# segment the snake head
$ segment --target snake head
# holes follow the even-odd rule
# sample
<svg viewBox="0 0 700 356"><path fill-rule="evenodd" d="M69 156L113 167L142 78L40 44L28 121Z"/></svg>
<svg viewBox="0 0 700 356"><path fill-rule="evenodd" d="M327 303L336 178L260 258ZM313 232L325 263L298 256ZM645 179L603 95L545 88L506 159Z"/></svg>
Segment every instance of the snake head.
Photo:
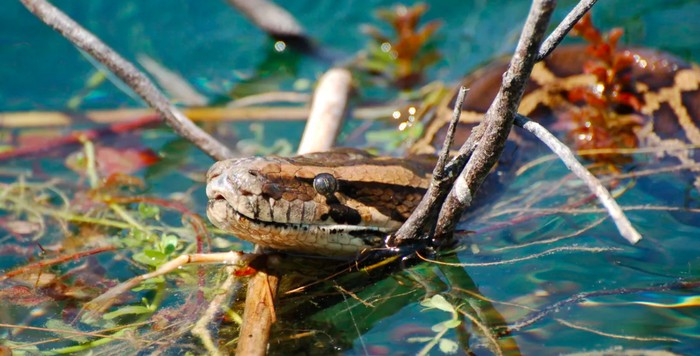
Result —
<svg viewBox="0 0 700 356"><path fill-rule="evenodd" d="M227 160L218 162L211 167L207 175L208 217L214 225L243 239L266 247L328 256L353 255L363 250L380 246L385 236L398 228L419 202L428 184L428 166L419 165L412 161L390 158L380 158L355 150L343 150L287 158L273 157L259 157Z"/></svg>

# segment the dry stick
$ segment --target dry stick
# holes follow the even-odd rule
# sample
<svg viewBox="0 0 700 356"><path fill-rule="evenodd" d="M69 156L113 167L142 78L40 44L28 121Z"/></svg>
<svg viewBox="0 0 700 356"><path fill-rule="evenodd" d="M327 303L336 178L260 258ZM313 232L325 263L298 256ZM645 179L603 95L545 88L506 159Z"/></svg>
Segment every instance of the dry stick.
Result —
<svg viewBox="0 0 700 356"><path fill-rule="evenodd" d="M54 6L43 0L20 0L28 10L67 39L77 47L89 54L105 66L138 94L150 106L155 109L176 132L193 143L211 157L221 161L232 156L230 150L197 126L176 108L168 100L147 77L132 64L126 60L92 34Z"/></svg>
<svg viewBox="0 0 700 356"><path fill-rule="evenodd" d="M577 161L572 151L541 125L528 119L528 118L516 113L515 121L515 125L519 126L532 133L552 150L577 177L584 181L591 191L595 194L606 209L613 220L621 235L631 243L634 244L640 240L641 236L632 225L612 196L599 180L588 171L581 163Z"/></svg>
<svg viewBox="0 0 700 356"><path fill-rule="evenodd" d="M407 220L396 233L390 236L387 241L387 246L392 246L402 241L406 241L417 238L423 231L429 222L435 223L434 215L439 206L444 200L448 192L447 188L451 185L454 179L449 179L449 173L446 177L446 171L445 166L449 157L450 148L453 142L455 130L461 114L462 108L468 89L464 87L460 87L453 111L453 115L448 128L439 157L433 172L433 178L426 193L414 211Z"/></svg>
<svg viewBox="0 0 700 356"><path fill-rule="evenodd" d="M545 58L554 50L573 27L592 7L598 0L582 0L572 9L552 33L547 38L542 44L537 57L537 61L541 61Z"/></svg>
<svg viewBox="0 0 700 356"><path fill-rule="evenodd" d="M315 92L311 110L312 114L308 121L298 150L298 154L327 150L332 148L336 134L343 121L344 110L350 93L351 81L350 73L344 69L331 69L320 78ZM262 355L266 354L271 326L275 320L274 306L273 301L277 293L277 286L280 280L279 276L270 275L262 271L258 271L251 279L248 285L244 314L236 352L237 355Z"/></svg>
<svg viewBox="0 0 700 356"><path fill-rule="evenodd" d="M535 63L540 43L543 37L556 2L552 0L537 0L533 3L508 71L504 74L502 86L492 104L485 115L485 120L486 127L478 146L450 192L439 214L435 236L436 240L446 239L453 232L457 222L465 209L470 205L474 194L497 161L502 151L511 128L516 111L523 94L525 86Z"/></svg>

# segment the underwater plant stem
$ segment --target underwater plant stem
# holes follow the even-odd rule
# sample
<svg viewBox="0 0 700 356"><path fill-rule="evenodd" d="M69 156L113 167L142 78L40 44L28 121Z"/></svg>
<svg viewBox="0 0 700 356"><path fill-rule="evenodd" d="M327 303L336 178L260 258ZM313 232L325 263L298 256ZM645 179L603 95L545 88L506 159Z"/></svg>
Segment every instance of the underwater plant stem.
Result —
<svg viewBox="0 0 700 356"><path fill-rule="evenodd" d="M106 246L104 247L96 248L91 250L74 253L67 255L43 260L39 262L28 264L14 270L8 272L0 276L0 282L8 279L28 272L35 269L39 269L59 264L61 263L73 261L88 256L90 256L105 252L117 250L115 246Z"/></svg>
<svg viewBox="0 0 700 356"><path fill-rule="evenodd" d="M116 203L110 203L109 206L114 212L116 214L124 220L127 224L133 228L140 230L147 233L151 233L151 230L142 225L135 219L120 205Z"/></svg>
<svg viewBox="0 0 700 356"><path fill-rule="evenodd" d="M90 187L94 189L98 187L99 181L96 165L95 150L94 144L88 139L84 139L83 142L84 149L86 162L86 174L88 178Z"/></svg>

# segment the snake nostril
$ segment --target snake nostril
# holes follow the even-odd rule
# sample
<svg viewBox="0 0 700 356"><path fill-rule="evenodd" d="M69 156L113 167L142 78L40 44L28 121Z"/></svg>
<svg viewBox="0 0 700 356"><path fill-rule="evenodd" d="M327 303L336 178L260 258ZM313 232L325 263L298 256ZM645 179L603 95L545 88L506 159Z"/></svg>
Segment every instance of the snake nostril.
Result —
<svg viewBox="0 0 700 356"><path fill-rule="evenodd" d="M219 177L220 175L220 173L218 172L212 172L211 174L207 174L207 181L211 181Z"/></svg>

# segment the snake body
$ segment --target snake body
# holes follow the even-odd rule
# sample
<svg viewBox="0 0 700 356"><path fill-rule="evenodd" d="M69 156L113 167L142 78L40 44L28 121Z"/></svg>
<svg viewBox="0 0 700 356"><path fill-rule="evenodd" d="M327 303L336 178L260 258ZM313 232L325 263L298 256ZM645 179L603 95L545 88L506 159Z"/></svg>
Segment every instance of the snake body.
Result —
<svg viewBox="0 0 700 356"><path fill-rule="evenodd" d="M215 163L207 174L208 217L214 225L243 239L270 248L327 256L350 256L364 250L381 247L385 237L401 225L419 202L429 183L432 162L424 160L377 157L352 148L286 158L276 157L261 157L226 160ZM634 61L629 74L641 106L636 111L623 107L617 115L634 117L640 124L634 131L641 145L667 148L659 151L682 164L693 164L692 150L671 148L692 144L700 146L700 69L668 54L645 49L629 49ZM597 86L595 77L581 72L587 57L583 46L569 46L560 48L544 61L536 64L518 112L559 130L566 122L565 112L559 108L566 102L566 94L575 88ZM508 62L498 61L467 76L462 83L471 89L464 106L456 140L466 139L472 126L480 120L496 94ZM452 102L445 102L428 122L423 135L411 148L411 153L434 153L441 142L450 116ZM515 133L510 139L520 145L527 143Z"/></svg>

